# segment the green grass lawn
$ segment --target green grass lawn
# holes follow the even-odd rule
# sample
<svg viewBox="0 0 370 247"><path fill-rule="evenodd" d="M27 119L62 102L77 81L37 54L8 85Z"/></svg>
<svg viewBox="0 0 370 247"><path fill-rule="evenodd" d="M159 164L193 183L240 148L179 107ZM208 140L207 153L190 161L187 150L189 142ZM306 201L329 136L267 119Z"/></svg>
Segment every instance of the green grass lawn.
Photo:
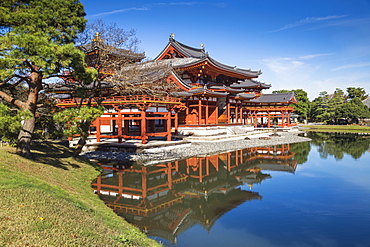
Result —
<svg viewBox="0 0 370 247"><path fill-rule="evenodd" d="M161 246L156 242L148 238L136 228L117 215L109 208L94 194L90 184L102 171L97 165L86 160L73 158L70 150L63 146L52 143L40 143L33 147L34 160L27 160L15 154L15 149L11 147L0 147L0 246Z"/></svg>
<svg viewBox="0 0 370 247"><path fill-rule="evenodd" d="M335 132L346 132L355 133L370 132L370 126L349 125L348 125L301 125L299 126L305 128L302 130L311 131L316 131Z"/></svg>

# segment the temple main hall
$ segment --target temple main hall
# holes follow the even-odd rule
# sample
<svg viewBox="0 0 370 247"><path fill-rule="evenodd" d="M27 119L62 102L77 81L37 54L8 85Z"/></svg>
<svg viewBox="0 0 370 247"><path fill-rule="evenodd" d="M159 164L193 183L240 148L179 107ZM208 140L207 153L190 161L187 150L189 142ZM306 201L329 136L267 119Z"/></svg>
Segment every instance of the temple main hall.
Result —
<svg viewBox="0 0 370 247"><path fill-rule="evenodd" d="M113 58L119 56L129 56L132 60L131 64L123 65L120 73L134 71L140 75L134 78L143 78L144 82L136 82L139 87L145 85L146 91L127 90L123 93L115 88L134 84L121 84L116 80L126 80L115 76L115 72L108 73L102 78L99 93L99 99L89 99L78 97L75 88L68 86L61 86L52 88L48 92L58 96L57 106L64 108L87 104L105 106L105 112L102 116L96 119L91 127L91 135L95 135L97 143L106 138L115 139L120 143L128 139L139 139L143 143L147 143L149 139L160 138L169 141L175 136L190 133L182 131L188 128L213 128L223 126L233 126L257 128L287 128L297 125L291 116L294 109L291 105L297 102L293 92L284 93L264 94L263 90L269 89L271 85L259 82L258 78L263 72L226 65L212 58L203 46L196 48L180 43L171 34L168 43L153 61L139 62L144 58L144 54L130 53L125 50L116 48L109 55ZM94 58L104 46L104 41L97 36L91 43L80 47L87 54L87 64L95 67ZM86 91L92 89L92 85L86 85ZM156 91L161 93L150 93Z"/></svg>

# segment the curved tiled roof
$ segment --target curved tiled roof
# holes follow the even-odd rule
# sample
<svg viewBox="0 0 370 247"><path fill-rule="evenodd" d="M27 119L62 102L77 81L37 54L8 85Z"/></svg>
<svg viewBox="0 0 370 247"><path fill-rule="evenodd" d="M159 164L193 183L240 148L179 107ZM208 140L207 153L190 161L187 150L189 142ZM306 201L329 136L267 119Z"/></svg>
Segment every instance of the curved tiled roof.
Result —
<svg viewBox="0 0 370 247"><path fill-rule="evenodd" d="M225 90L230 93L241 93L245 91L242 89L238 89L227 87L225 87Z"/></svg>
<svg viewBox="0 0 370 247"><path fill-rule="evenodd" d="M214 90L224 90L226 87L224 85L220 86L214 85L208 86L209 89Z"/></svg>
<svg viewBox="0 0 370 247"><path fill-rule="evenodd" d="M235 96L238 97L242 99L252 99L256 97L256 94L252 93L240 93Z"/></svg>
<svg viewBox="0 0 370 247"><path fill-rule="evenodd" d="M171 92L170 95L176 97L189 97L193 95L192 93L184 91L180 92Z"/></svg>
<svg viewBox="0 0 370 247"><path fill-rule="evenodd" d="M257 77L263 73L260 71L253 71L248 69L244 69L238 68L235 66L230 66L223 64L208 56L207 59L217 67L227 70L231 72L243 74L252 77Z"/></svg>
<svg viewBox="0 0 370 247"><path fill-rule="evenodd" d="M253 71L248 69L244 69L238 68L234 66L229 66L221 63L214 59L209 56L207 52L203 49L194 48L181 43L175 40L174 38L170 37L169 41L167 45L162 51L154 60L158 60L169 47L171 46L174 48L183 55L184 55L186 59L190 58L199 59L199 61L207 61L212 64L214 66L224 70L238 74L241 74L250 77L254 78L259 76L263 72L259 71ZM171 58L173 59L168 59L170 60L177 59L175 58ZM185 59L183 58L176 58L179 59Z"/></svg>
<svg viewBox="0 0 370 247"><path fill-rule="evenodd" d="M207 55L207 54L204 49L200 49L191 47L181 43L170 37L169 43L176 49L181 53L187 57L200 58L206 57Z"/></svg>
<svg viewBox="0 0 370 247"><path fill-rule="evenodd" d="M295 92L287 92L289 93L285 93L267 94L263 94L259 97L255 99L250 100L249 102L254 103L278 103L289 102L293 101L295 96L294 93Z"/></svg>
<svg viewBox="0 0 370 247"><path fill-rule="evenodd" d="M194 94L192 95L200 94L204 94L202 93L209 94L217 96L225 97L229 94L225 92L217 92L210 90L206 88L194 88L196 89L192 89L187 92Z"/></svg>
<svg viewBox="0 0 370 247"><path fill-rule="evenodd" d="M48 84L46 88L44 88L44 91L48 93L59 92L72 92L76 90L76 88L83 88L88 90L94 88L94 83L87 84L77 83L65 83L62 78L61 81L54 83ZM112 82L108 81L101 81L101 88L112 88L113 86Z"/></svg>
<svg viewBox="0 0 370 247"><path fill-rule="evenodd" d="M234 83L229 86L232 88L250 88L261 87L265 89L267 89L271 87L271 85L255 81L246 79L247 80L241 81L237 82L239 83Z"/></svg>
<svg viewBox="0 0 370 247"><path fill-rule="evenodd" d="M89 53L94 51L97 50L105 50L112 55L128 58L136 61L140 61L145 58L145 53L136 53L130 50L123 49L117 48L113 46L108 45L101 41L91 41L93 42L84 45L78 46L76 47L85 53Z"/></svg>

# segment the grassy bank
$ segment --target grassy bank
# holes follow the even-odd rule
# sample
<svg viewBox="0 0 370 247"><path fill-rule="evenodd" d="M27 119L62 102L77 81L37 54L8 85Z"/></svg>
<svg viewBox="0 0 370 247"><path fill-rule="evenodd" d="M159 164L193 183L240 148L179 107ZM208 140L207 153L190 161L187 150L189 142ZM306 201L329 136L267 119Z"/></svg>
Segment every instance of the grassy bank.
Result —
<svg viewBox="0 0 370 247"><path fill-rule="evenodd" d="M15 149L10 147L0 147L0 246L142 246L160 246L157 242L149 239L137 229L119 217L100 200L97 195L93 194L90 184L101 172L100 168L93 163L80 159L73 159L68 148L51 143L43 143L35 145L33 153L34 160L30 161L15 154Z"/></svg>
<svg viewBox="0 0 370 247"><path fill-rule="evenodd" d="M357 133L370 132L370 127L368 126L348 125L300 125L301 128L302 126L302 130L311 131L331 132L340 132Z"/></svg>

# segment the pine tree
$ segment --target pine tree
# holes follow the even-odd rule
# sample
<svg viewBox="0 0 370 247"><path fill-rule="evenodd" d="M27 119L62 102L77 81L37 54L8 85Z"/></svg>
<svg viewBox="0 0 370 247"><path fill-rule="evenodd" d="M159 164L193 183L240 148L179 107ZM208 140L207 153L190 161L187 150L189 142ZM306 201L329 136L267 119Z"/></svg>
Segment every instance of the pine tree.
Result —
<svg viewBox="0 0 370 247"><path fill-rule="evenodd" d="M93 75L93 71L86 70L84 62L84 53L74 47L74 40L77 34L84 30L86 21L83 6L78 0L34 0L14 1L6 0L0 2L0 97L5 101L30 112L32 117L24 121L23 127L18 136L17 153L30 158L30 144L35 124L36 111L38 106L38 96L43 87L43 80L53 77L57 77L63 69L73 69L76 77L84 81L89 81ZM21 84L28 88L26 100L22 100L17 93L7 93Z"/></svg>

